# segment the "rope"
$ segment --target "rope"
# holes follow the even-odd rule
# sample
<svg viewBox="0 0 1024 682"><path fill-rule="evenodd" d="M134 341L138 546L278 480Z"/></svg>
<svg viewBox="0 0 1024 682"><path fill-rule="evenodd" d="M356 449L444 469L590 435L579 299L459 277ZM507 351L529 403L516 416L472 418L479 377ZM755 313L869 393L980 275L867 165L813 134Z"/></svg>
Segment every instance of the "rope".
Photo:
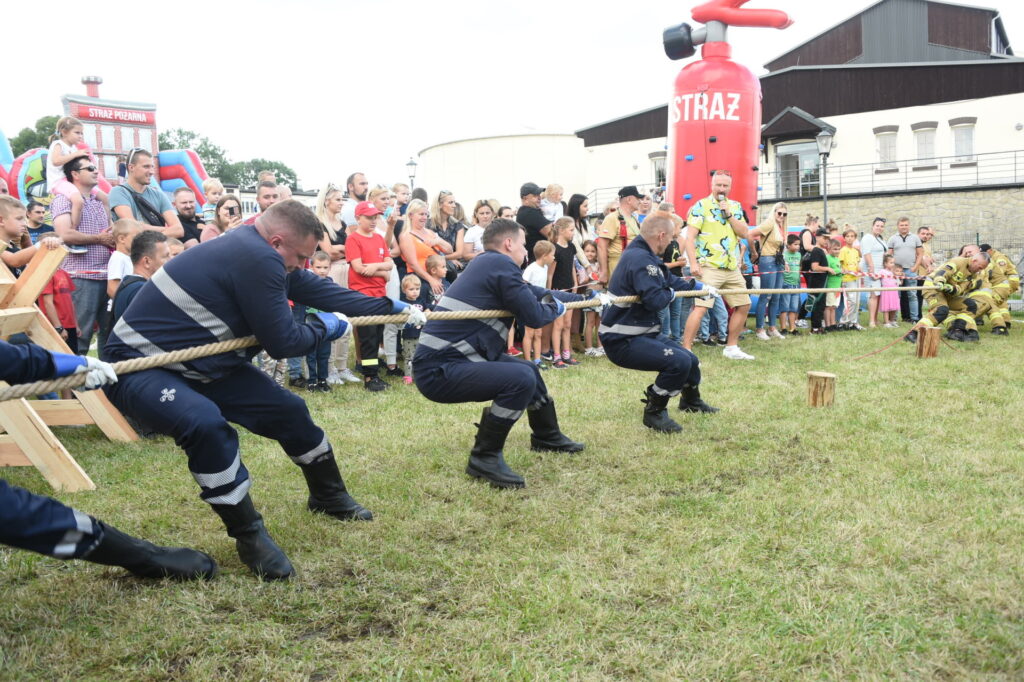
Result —
<svg viewBox="0 0 1024 682"><path fill-rule="evenodd" d="M112 363L115 372L120 375L193 360L260 345L255 335L177 350L169 352ZM82 373L59 378L0 388L0 402L62 390L79 388L85 384L86 374ZM902 287L884 288L874 287L859 289L742 289L720 290L719 295L794 293L815 293L834 292L922 290L932 287ZM429 311L425 313L429 320L454 320L514 317L510 311L492 309L471 311ZM398 314L354 317L348 320L353 327L387 324L404 324L407 320L407 313ZM566 303L565 308L572 309L600 307L603 303L597 298ZM612 303L634 303L639 301L639 296L610 297ZM700 291L678 291L675 296L693 298L705 295Z"/></svg>

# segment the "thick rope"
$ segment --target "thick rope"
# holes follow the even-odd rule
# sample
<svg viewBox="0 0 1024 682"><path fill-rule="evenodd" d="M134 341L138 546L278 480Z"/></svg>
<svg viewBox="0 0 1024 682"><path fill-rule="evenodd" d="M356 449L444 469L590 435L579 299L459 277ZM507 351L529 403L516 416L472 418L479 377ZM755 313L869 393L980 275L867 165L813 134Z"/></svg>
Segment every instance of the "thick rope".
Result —
<svg viewBox="0 0 1024 682"><path fill-rule="evenodd" d="M254 335L235 339L182 349L160 354L112 363L115 372L120 375L198 359L258 345L258 341ZM0 388L0 402L67 389L74 389L83 386L87 376L83 373L55 379L35 382ZM720 295L760 294L892 291L916 291L933 287L911 287L824 289L743 289L719 290ZM475 311L429 311L425 313L429 320L453 320L515 317L512 312L501 310L479 310ZM388 324L404 324L407 320L407 313L398 314L354 317L348 320L355 327ZM603 304L598 298L566 303L565 308L570 309L599 307ZM639 301L639 296L611 297L611 303L634 303ZM676 291L676 297L700 297L704 295L701 291Z"/></svg>

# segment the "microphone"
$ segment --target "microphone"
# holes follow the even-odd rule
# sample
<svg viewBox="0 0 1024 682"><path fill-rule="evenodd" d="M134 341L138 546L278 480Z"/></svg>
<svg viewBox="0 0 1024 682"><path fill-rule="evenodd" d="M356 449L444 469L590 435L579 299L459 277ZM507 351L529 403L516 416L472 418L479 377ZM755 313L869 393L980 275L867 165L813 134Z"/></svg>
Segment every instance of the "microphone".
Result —
<svg viewBox="0 0 1024 682"><path fill-rule="evenodd" d="M726 195L720 193L717 195L717 199L720 203L721 202L726 200Z"/></svg>

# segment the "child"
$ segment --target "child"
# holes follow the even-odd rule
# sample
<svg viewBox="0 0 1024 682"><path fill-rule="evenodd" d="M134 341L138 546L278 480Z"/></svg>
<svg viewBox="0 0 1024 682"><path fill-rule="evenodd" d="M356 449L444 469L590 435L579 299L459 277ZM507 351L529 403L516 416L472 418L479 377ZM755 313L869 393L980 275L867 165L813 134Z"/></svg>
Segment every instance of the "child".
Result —
<svg viewBox="0 0 1024 682"><path fill-rule="evenodd" d="M575 224L572 218L562 217L555 221L552 227L552 234L555 240L553 261L548 270L546 288L561 291L571 291L576 287L575 262L575 247L571 241ZM553 368L562 369L580 364L571 357L570 328L571 310L567 310L552 322Z"/></svg>
<svg viewBox="0 0 1024 682"><path fill-rule="evenodd" d="M326 341L318 344L314 350L306 356L306 360L308 371L308 379L305 386L309 392L330 392L331 388L327 381L329 360L331 348L331 343ZM329 254L323 251L316 251L311 258L310 269L317 277L328 278L331 262ZM307 313L315 313L320 311L307 307Z"/></svg>
<svg viewBox="0 0 1024 682"><path fill-rule="evenodd" d="M547 187L540 201L540 208L546 219L551 222L555 222L562 217L564 213L562 203L561 204L564 191L563 187L558 184L550 184Z"/></svg>
<svg viewBox="0 0 1024 682"><path fill-rule="evenodd" d="M77 350L77 325L75 312L71 294L75 289L73 282L67 272L62 269L57 269L51 279L43 289L37 302L40 308L53 325L56 330L71 349Z"/></svg>
<svg viewBox="0 0 1024 682"><path fill-rule="evenodd" d="M394 263L384 237L376 231L377 216L381 214L373 202L363 201L358 203L355 209L356 221L356 231L349 234L346 240L346 257L349 263L349 288L371 297L385 297L387 285ZM361 370L364 377L364 388L369 391L378 392L388 389L388 384L379 378L379 353L384 325L360 326L357 331L361 356Z"/></svg>
<svg viewBox="0 0 1024 682"><path fill-rule="evenodd" d="M899 292L893 291L882 291L880 301L880 310L884 315L886 322L883 326L891 328L898 327L895 317L900 308L899 297ZM884 256L881 270L875 271L881 280L881 287L898 287L896 276L893 270L896 263L892 254Z"/></svg>
<svg viewBox="0 0 1024 682"><path fill-rule="evenodd" d="M447 271L447 264L444 256L437 254L432 254L425 259L425 269L430 276L439 280L443 287L445 292L450 284L446 279ZM445 293L439 294L431 293L432 299L431 306L436 305Z"/></svg>
<svg viewBox="0 0 1024 682"><path fill-rule="evenodd" d="M831 272L826 280L826 288L837 290L826 293L825 326L827 331L837 331L836 311L841 293L842 271L839 255L841 248L841 242L832 238L829 242L828 262Z"/></svg>
<svg viewBox="0 0 1024 682"><path fill-rule="evenodd" d="M75 159L89 157L89 150L76 148L83 140L83 124L77 118L66 116L58 120L55 133L50 139L51 144L48 151L46 172L47 190L50 194L58 194L66 196L70 201L72 206L71 225L79 224L84 203L81 193L67 180L63 170L64 165ZM109 209L109 200L107 194L94 187L92 191L93 196L103 202Z"/></svg>
<svg viewBox="0 0 1024 682"><path fill-rule="evenodd" d="M169 259L181 254L184 250L184 244L179 240L175 238L168 238L166 241L169 251Z"/></svg>
<svg viewBox="0 0 1024 682"><path fill-rule="evenodd" d="M5 244L0 244L0 260L10 268L16 277L20 275L22 270L32 259L39 248L55 249L63 244L58 237L44 237L35 245L29 245L26 209L19 200L9 195L0 195L0 240Z"/></svg>
<svg viewBox="0 0 1024 682"><path fill-rule="evenodd" d="M592 357L600 357L606 355L597 332L600 321L600 311L594 307L589 309L583 309L584 316L584 330L583 339L585 355ZM592 240L587 240L582 245L587 261L584 268L586 281L580 284L586 283L587 288L597 291L603 291L603 287L599 281L594 275L599 271L598 256L596 243ZM596 346L591 344L596 339Z"/></svg>
<svg viewBox="0 0 1024 682"><path fill-rule="evenodd" d="M403 380L406 385L413 384L413 359L419 339L421 329L411 324L406 324L402 331L402 347L405 364L405 372ZM423 311L423 306L418 302L421 291L421 282L418 276L414 274L408 274L401 281L401 291L400 300Z"/></svg>
<svg viewBox="0 0 1024 682"><path fill-rule="evenodd" d="M107 294L109 298L107 310L111 310L111 304L122 279L133 272L133 267L130 256L132 242L137 234L147 227L140 222L130 219L123 219L113 224L112 232L115 240L115 251L111 253L107 268Z"/></svg>
<svg viewBox="0 0 1024 682"><path fill-rule="evenodd" d="M800 288L801 268L800 238L798 234L789 234L786 239L786 249L783 255L787 268L783 276L783 289L790 289L795 290ZM779 329L791 335L801 335L796 326L798 317L800 298L800 293L782 294L779 310Z"/></svg>
<svg viewBox="0 0 1024 682"><path fill-rule="evenodd" d="M859 287L859 266L861 258L860 250L856 247L857 233L853 228L848 226L843 233L844 244L839 253L839 258L843 275L841 285L844 290ZM840 322L840 328L862 331L863 327L859 324L860 293L844 291L845 306Z"/></svg>
<svg viewBox="0 0 1024 682"><path fill-rule="evenodd" d="M555 246L548 240L540 240L534 246L535 261L524 270L523 277L529 284L543 288L548 288L548 268L554 262ZM540 369L547 369L542 363L541 357L542 345L542 333L543 329L524 327L523 350L525 360L533 362Z"/></svg>
<svg viewBox="0 0 1024 682"><path fill-rule="evenodd" d="M201 209L203 222L207 224L211 224L215 222L216 216L216 206L218 202L224 194L224 186L217 178L209 178L203 181L202 186L206 200Z"/></svg>

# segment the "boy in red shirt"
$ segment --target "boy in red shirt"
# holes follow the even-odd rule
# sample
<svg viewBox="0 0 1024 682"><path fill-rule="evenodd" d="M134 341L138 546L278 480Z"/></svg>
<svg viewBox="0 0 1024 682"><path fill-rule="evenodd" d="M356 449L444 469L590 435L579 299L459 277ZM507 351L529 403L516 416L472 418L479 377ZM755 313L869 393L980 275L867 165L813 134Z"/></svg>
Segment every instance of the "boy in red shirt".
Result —
<svg viewBox="0 0 1024 682"><path fill-rule="evenodd" d="M379 211L372 202L364 201L356 205L355 212L357 220L356 231L348 236L346 242L346 258L349 264L349 288L371 297L385 297L387 283L394 263L390 255L390 249L381 235L375 231ZM384 325L358 327L356 331L358 337L362 363L361 370L364 377L364 389L372 391L383 391L389 386L379 378L379 348Z"/></svg>
<svg viewBox="0 0 1024 682"><path fill-rule="evenodd" d="M71 349L77 348L77 339L76 316L71 294L75 287L68 273L61 269L57 269L51 279L43 289L37 302L40 308L54 327Z"/></svg>

